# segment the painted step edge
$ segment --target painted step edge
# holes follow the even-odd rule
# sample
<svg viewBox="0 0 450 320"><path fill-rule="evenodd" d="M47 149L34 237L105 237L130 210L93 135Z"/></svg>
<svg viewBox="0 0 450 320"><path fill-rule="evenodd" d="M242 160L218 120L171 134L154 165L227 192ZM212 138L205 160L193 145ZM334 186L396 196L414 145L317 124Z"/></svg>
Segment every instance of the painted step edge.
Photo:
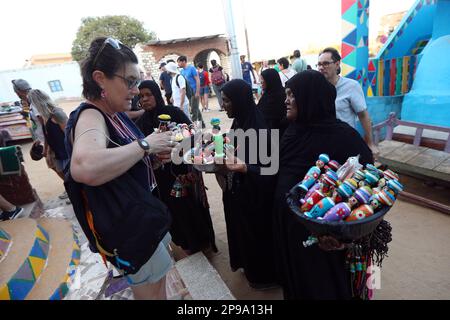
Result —
<svg viewBox="0 0 450 320"><path fill-rule="evenodd" d="M11 248L12 244L12 240L10 235L4 230L0 228L0 263L5 259L8 253Z"/></svg>
<svg viewBox="0 0 450 320"><path fill-rule="evenodd" d="M76 235L75 231L72 227L73 231L73 237L74 239L72 251L72 257L68 267L67 272L61 284L49 298L49 300L63 300L69 291L70 290L70 286L74 283L77 270L75 269L79 266L81 257L81 251L78 238Z"/></svg>
<svg viewBox="0 0 450 320"><path fill-rule="evenodd" d="M28 256L18 270L8 282L0 288L0 300L24 300L45 268L46 266L49 249L49 243L50 239L48 234L38 223L35 235L35 240Z"/></svg>

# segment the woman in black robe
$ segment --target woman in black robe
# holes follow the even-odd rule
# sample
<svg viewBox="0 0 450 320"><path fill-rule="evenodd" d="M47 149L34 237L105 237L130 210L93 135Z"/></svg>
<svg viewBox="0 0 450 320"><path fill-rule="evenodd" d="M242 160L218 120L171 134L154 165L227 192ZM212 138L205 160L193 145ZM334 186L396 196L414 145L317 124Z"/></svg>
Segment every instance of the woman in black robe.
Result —
<svg viewBox="0 0 450 320"><path fill-rule="evenodd" d="M201 250L211 249L216 253L215 235L211 218L204 184L202 174L190 166L184 164L178 165L168 163L154 171L161 199L168 207L172 215L172 223L170 231L174 243L179 246L188 254L192 254ZM169 106L165 105L161 92L156 82L148 80L142 82L139 87L140 93L140 103L145 112L135 123L145 135L151 134L159 125L158 115L166 114L171 116L171 122L191 124L191 122L181 109L173 106ZM181 197L176 197L170 194L177 179L184 186L187 194Z"/></svg>
<svg viewBox="0 0 450 320"><path fill-rule="evenodd" d="M281 139L283 133L287 126L285 98L286 98L284 87L282 85L278 72L274 69L266 69L261 74L261 83L263 90L263 94L257 106L261 111L270 129L277 129L281 131L279 135Z"/></svg>
<svg viewBox="0 0 450 320"><path fill-rule="evenodd" d="M282 139L280 150L280 168L275 195L274 218L274 227L275 247L278 277L283 289L285 299L348 299L352 298L349 272L345 269L345 250L338 250L343 247L335 239L328 237L321 238L318 246L304 248L302 244L311 234L296 218L294 214L288 208L286 202L286 195L293 186L302 180L309 168L313 166L321 153L325 153L342 165L351 156L360 155L360 164L373 163L372 153L367 145L357 132L347 124L336 119L335 103L336 95L336 88L326 80L323 75L316 71L309 70L297 74L286 83L286 91L287 119L291 122Z"/></svg>
<svg viewBox="0 0 450 320"><path fill-rule="evenodd" d="M266 289L275 286L275 274L273 256L272 221L273 219L271 210L273 203L273 196L275 177L261 174L261 167L259 159L259 151L256 163L250 163L250 142L258 147L261 137L257 135L258 141L251 141L247 139L244 145L235 146L245 153L245 159L240 158L242 164L226 164L227 173L223 189L223 199L231 269L235 271L242 267L251 287L257 289ZM245 81L236 79L229 82L222 89L223 106L229 118L234 118L231 130L241 129L245 131L249 129L268 129L263 116L253 100L252 89ZM220 180L220 173L217 178Z"/></svg>

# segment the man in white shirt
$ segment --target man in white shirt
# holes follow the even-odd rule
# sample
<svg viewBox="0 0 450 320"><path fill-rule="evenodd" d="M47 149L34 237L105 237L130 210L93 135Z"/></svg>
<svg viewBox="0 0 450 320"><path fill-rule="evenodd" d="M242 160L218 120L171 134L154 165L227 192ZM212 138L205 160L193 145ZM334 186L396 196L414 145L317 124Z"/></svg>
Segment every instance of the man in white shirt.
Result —
<svg viewBox="0 0 450 320"><path fill-rule="evenodd" d="M172 79L171 83L172 93L171 101L174 106L178 107L183 110L183 111L190 120L191 118L189 108L189 101L186 95L186 81L184 77L179 73L177 65L173 62L169 62L165 67L167 72L171 75Z"/></svg>
<svg viewBox="0 0 450 320"><path fill-rule="evenodd" d="M287 58L284 57L277 60L277 62L280 70L279 74L283 87L284 87L286 82L295 75L296 75L296 72L293 70L289 68L289 62Z"/></svg>
<svg viewBox="0 0 450 320"><path fill-rule="evenodd" d="M341 70L340 65L341 57L336 49L332 48L326 48L320 53L317 66L319 72L321 72L329 82L335 85L337 93L336 104L336 115L338 119L347 123L354 128L356 127L356 117L358 117L361 123L365 133L365 141L371 149L374 155L378 154L378 148L373 144L371 120L367 108L363 91L359 83L355 80L339 76Z"/></svg>

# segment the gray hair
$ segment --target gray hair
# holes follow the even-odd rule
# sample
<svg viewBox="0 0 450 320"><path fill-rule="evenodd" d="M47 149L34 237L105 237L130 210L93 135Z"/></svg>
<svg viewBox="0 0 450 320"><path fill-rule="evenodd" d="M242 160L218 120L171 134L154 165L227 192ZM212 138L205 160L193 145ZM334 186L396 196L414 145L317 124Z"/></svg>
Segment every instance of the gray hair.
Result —
<svg viewBox="0 0 450 320"><path fill-rule="evenodd" d="M31 101L29 102L35 106L41 116L47 120L51 118L51 117L54 113L57 108L56 104L54 102L50 97L50 96L43 91L42 91L38 89L32 89L28 94L28 99Z"/></svg>

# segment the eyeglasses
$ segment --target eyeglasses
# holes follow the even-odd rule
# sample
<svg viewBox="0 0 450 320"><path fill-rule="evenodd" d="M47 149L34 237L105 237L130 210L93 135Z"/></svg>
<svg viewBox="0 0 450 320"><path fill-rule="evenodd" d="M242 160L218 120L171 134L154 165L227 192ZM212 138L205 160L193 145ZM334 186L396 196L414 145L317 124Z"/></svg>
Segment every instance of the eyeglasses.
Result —
<svg viewBox="0 0 450 320"><path fill-rule="evenodd" d="M110 44L114 49L119 50L121 49L121 45L123 45L120 41L110 37L108 37L104 42L102 45L102 46L98 52L97 53L94 59L93 64L94 68L96 65L96 63L100 55L104 49L106 45L106 44Z"/></svg>
<svg viewBox="0 0 450 320"><path fill-rule="evenodd" d="M325 62L320 62L316 64L316 67L327 67L331 64L335 63L335 61L323 61Z"/></svg>
<svg viewBox="0 0 450 320"><path fill-rule="evenodd" d="M135 79L133 80L129 79L117 74L114 74L114 76L118 77L124 80L129 90L130 90L135 87L138 87L140 85L141 81L140 79Z"/></svg>

